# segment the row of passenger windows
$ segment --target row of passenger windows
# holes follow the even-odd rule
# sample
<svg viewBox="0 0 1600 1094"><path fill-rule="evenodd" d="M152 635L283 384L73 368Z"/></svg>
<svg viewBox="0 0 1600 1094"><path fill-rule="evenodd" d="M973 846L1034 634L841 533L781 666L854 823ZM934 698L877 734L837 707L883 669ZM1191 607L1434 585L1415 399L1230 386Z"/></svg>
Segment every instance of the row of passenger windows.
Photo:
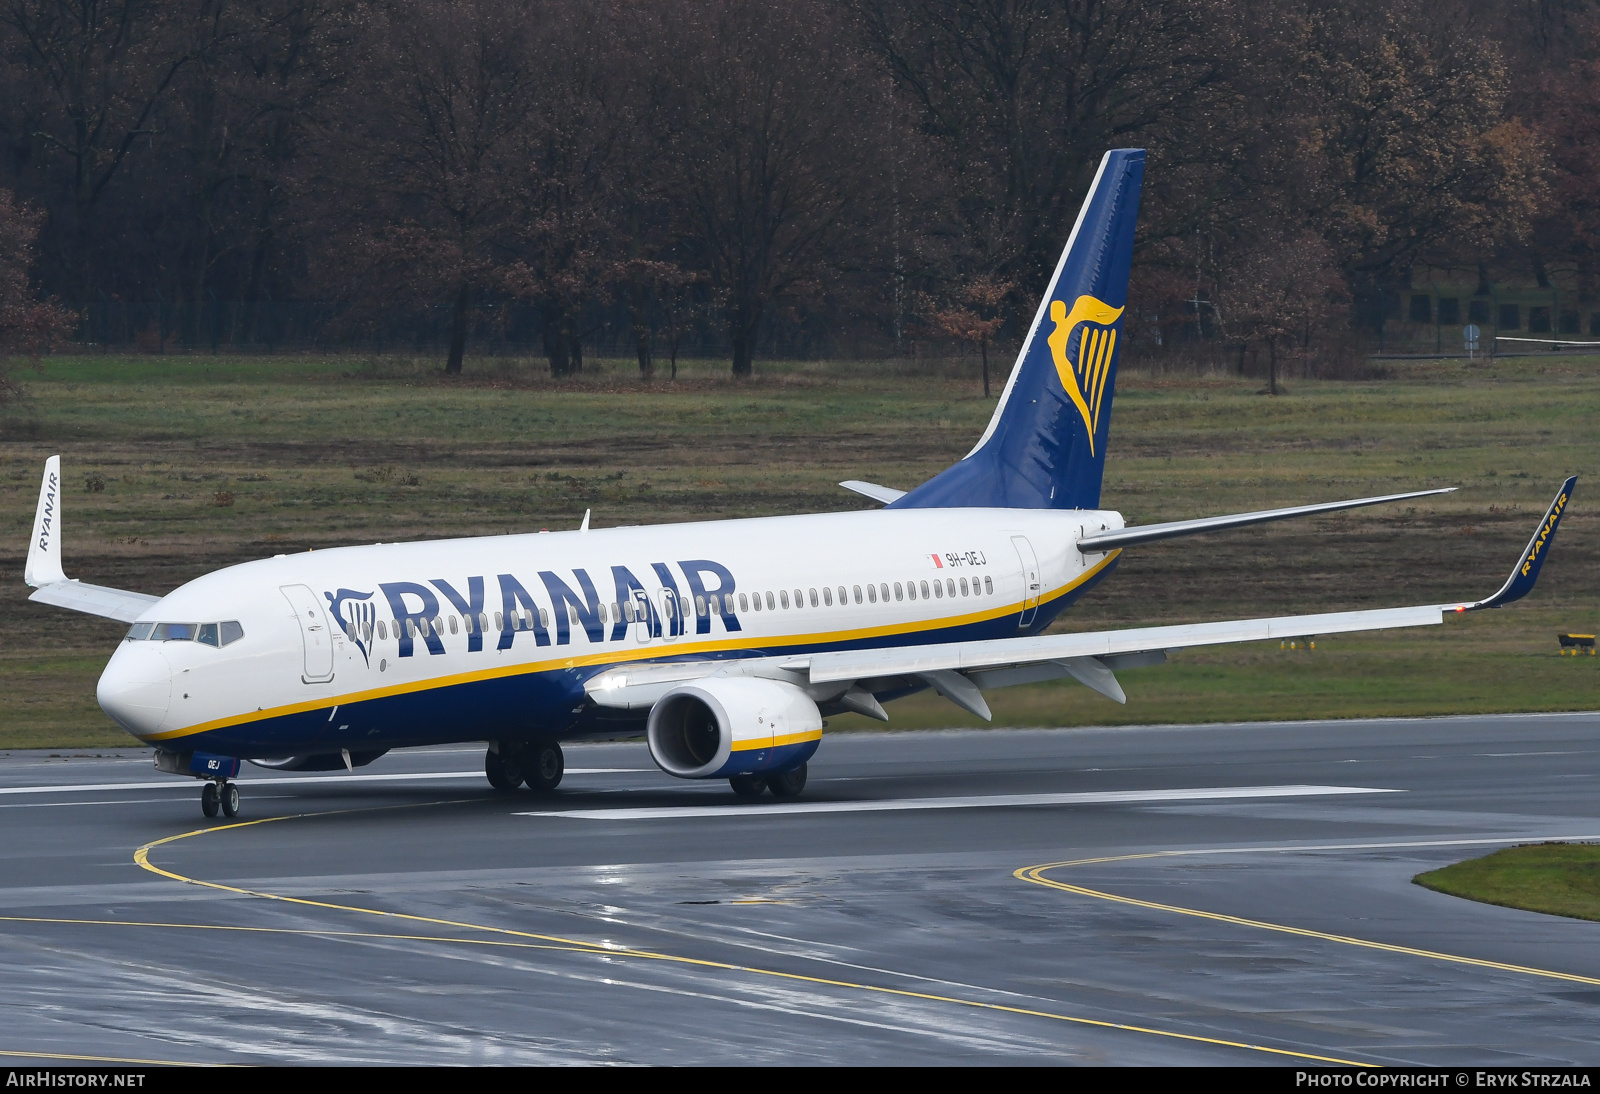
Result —
<svg viewBox="0 0 1600 1094"><path fill-rule="evenodd" d="M818 588L769 591L762 593L737 593L738 612L827 606L897 601L905 601L993 595L993 578L962 577L901 582ZM375 632L380 641L388 639L391 626L395 637L415 637L442 634L447 626L449 634L487 632L490 625L488 613L448 617L433 621L379 620L365 626L365 639L370 642ZM643 613L635 601L598 605L600 623L637 622ZM721 615L724 607L733 612L732 595L725 606L716 595L695 597L693 606L696 616ZM533 610L511 613L509 630L524 631L533 629ZM688 597L668 598L669 610L685 616L691 611ZM550 629L550 613L541 607L537 613L540 628ZM495 631L506 630L506 616L496 611L493 617ZM569 625L581 625L577 610L568 604Z"/></svg>
<svg viewBox="0 0 1600 1094"><path fill-rule="evenodd" d="M792 599L789 590L753 594L747 603L746 594L738 594L740 610L773 610L794 608L832 606L836 601L841 605L886 602L892 597L896 601L924 599L993 594L992 577L983 577L981 589L978 579L952 578L892 583L883 583L851 586L849 592L844 586L826 587L808 590L794 589ZM713 596L711 611L716 614L715 600Z"/></svg>
<svg viewBox="0 0 1600 1094"><path fill-rule="evenodd" d="M193 641L219 648L242 638L244 633L241 624L235 620L218 623L161 623L143 622L133 624L126 637L128 641Z"/></svg>

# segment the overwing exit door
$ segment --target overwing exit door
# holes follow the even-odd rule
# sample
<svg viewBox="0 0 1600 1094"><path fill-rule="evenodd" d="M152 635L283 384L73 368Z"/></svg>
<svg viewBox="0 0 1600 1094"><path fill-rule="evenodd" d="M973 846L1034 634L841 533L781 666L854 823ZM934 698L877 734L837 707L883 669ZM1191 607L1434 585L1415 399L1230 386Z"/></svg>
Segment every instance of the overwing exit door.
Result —
<svg viewBox="0 0 1600 1094"><path fill-rule="evenodd" d="M1041 579L1036 555L1028 539L1023 536L1012 536L1012 540L1021 564L1023 583L1023 596L1022 609L1019 619L1019 629L1028 627L1032 624L1036 615L1041 593Z"/></svg>
<svg viewBox="0 0 1600 1094"><path fill-rule="evenodd" d="M313 591L305 585L286 585L280 589L291 605L298 621L303 641L304 655L304 671L302 679L306 684L331 681L334 676L334 653L332 639L326 614Z"/></svg>

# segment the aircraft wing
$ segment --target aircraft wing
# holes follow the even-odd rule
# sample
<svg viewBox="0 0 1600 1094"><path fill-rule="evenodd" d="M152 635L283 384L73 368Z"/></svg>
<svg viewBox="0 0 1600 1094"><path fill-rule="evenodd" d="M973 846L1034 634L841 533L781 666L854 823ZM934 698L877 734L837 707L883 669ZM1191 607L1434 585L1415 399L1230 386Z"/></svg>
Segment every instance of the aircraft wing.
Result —
<svg viewBox="0 0 1600 1094"><path fill-rule="evenodd" d="M32 601L130 623L134 622L149 606L158 602L160 597L85 583L70 579L40 587L29 596Z"/></svg>
<svg viewBox="0 0 1600 1094"><path fill-rule="evenodd" d="M1484 600L1448 605L1424 605L1299 616L1284 616L1056 635L876 649L852 649L779 660L779 669L805 674L812 686L848 684L871 691L879 681L919 681L981 718L990 718L981 690L1069 676L1116 702L1126 701L1113 669L1165 661L1167 654L1187 646L1208 646L1235 641L1257 641L1440 624L1451 614L1502 606L1526 596L1538 579L1550 543L1579 479L1575 475L1564 482L1500 590ZM1356 504L1373 504L1391 499L1367 499Z"/></svg>
<svg viewBox="0 0 1600 1094"><path fill-rule="evenodd" d="M827 652L775 660L782 671L800 674L815 688L846 683L870 693L920 681L981 718L991 717L982 690L1069 675L1116 702L1126 701L1113 669L1163 661L1168 653L1186 647L1442 624L1445 615L1499 607L1525 596L1535 584L1549 545L1576 485L1576 475L1565 481L1501 589L1489 598L1473 602L1223 621L1107 631L1044 635L1035 637Z"/></svg>
<svg viewBox="0 0 1600 1094"><path fill-rule="evenodd" d="M1093 553L1176 537L1251 525L1327 512L1344 510L1452 492L1457 488L1451 487L1365 498L1217 516L1127 528L1086 537L1077 544L1081 553Z"/></svg>
<svg viewBox="0 0 1600 1094"><path fill-rule="evenodd" d="M24 574L25 582L35 588L29 600L125 622L133 622L160 597L84 583L66 577L62 567L60 548L61 530L61 494L60 458L57 454L47 460Z"/></svg>
<svg viewBox="0 0 1600 1094"><path fill-rule="evenodd" d="M982 695L983 690L1069 676L1118 703L1126 700L1114 671L1158 663L1184 647L1313 636L1442 624L1446 615L1499 607L1527 595L1535 583L1548 547L1575 487L1576 476L1566 479L1500 591L1480 601L1061 634L940 644L869 648L733 661L689 661L620 665L589 678L584 688L593 703L615 709L646 710L677 684L714 675L750 675L784 679L806 687L816 700L887 721L874 693L926 686L986 720L992 715Z"/></svg>

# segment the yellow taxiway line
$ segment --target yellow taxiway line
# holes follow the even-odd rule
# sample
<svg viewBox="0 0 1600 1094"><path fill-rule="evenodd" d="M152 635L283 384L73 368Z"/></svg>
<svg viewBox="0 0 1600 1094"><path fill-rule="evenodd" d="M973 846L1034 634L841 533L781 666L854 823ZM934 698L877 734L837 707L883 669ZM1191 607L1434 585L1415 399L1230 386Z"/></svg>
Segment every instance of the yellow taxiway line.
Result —
<svg viewBox="0 0 1600 1094"><path fill-rule="evenodd" d="M199 829L152 841L136 849L133 860L142 868L170 880L234 894L323 909L486 933L543 944L527 948L560 949L611 957L664 962L888 996L946 1004L980 1010L1039 1018L1091 1028L1123 1031L1174 1040L1344 1066L1373 1066L1368 1062L1131 1024L876 984L871 984L606 944L468 922L288 896L189 877L150 862L152 849L181 840L282 821L367 810L341 810L261 819ZM488 940L418 936L418 940L463 944L486 944ZM305 934L335 934L339 932L306 931Z"/></svg>
<svg viewBox="0 0 1600 1094"><path fill-rule="evenodd" d="M1062 861L1020 868L1013 873L1013 877L1060 891L1124 905L1379 951L1480 968L1582 984L1600 986L1600 978L1423 949L1164 903L1144 900L1070 884L1045 876L1049 872L1075 867L1145 860L1236 853L1289 853L1345 849L1336 844L1316 847L1244 848L1232 850L1163 851ZM1419 846L1415 843L1354 845L1348 849L1373 849L1388 846ZM1504 840L1497 843L1515 843L1519 840Z"/></svg>

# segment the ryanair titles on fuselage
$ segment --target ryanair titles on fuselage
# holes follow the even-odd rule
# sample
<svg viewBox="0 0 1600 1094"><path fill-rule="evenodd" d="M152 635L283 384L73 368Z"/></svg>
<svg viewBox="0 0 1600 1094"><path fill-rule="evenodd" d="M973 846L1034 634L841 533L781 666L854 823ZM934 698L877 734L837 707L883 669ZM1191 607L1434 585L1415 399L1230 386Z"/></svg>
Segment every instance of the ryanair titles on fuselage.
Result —
<svg viewBox="0 0 1600 1094"><path fill-rule="evenodd" d="M425 581L380 582L374 591L364 592L342 588L322 593L342 631L367 654L373 614L360 611L380 597L389 609L388 622L395 627L398 657L413 657L419 637L432 656L446 653L434 621L453 610L469 621L467 652L482 651L488 609L495 613L498 631L497 650L510 649L518 632L532 635L537 646L570 644L574 626L581 626L590 642L624 641L630 626L643 625L652 637L685 635L692 617L698 635L710 633L714 613L728 632L741 631L734 604L736 582L728 567L709 559L689 559L676 563L685 580L681 586L668 563L650 563L655 585L646 585L627 565L610 566L610 583L615 596L603 600L595 580L584 567L571 570L571 582L552 570L536 572L552 607L548 621L524 580L509 572L494 575L499 601L489 601L486 575L470 576L463 582L434 577ZM679 605L687 598L692 608L661 611L654 598L668 592ZM626 606L626 615L603 609L605 603Z"/></svg>

